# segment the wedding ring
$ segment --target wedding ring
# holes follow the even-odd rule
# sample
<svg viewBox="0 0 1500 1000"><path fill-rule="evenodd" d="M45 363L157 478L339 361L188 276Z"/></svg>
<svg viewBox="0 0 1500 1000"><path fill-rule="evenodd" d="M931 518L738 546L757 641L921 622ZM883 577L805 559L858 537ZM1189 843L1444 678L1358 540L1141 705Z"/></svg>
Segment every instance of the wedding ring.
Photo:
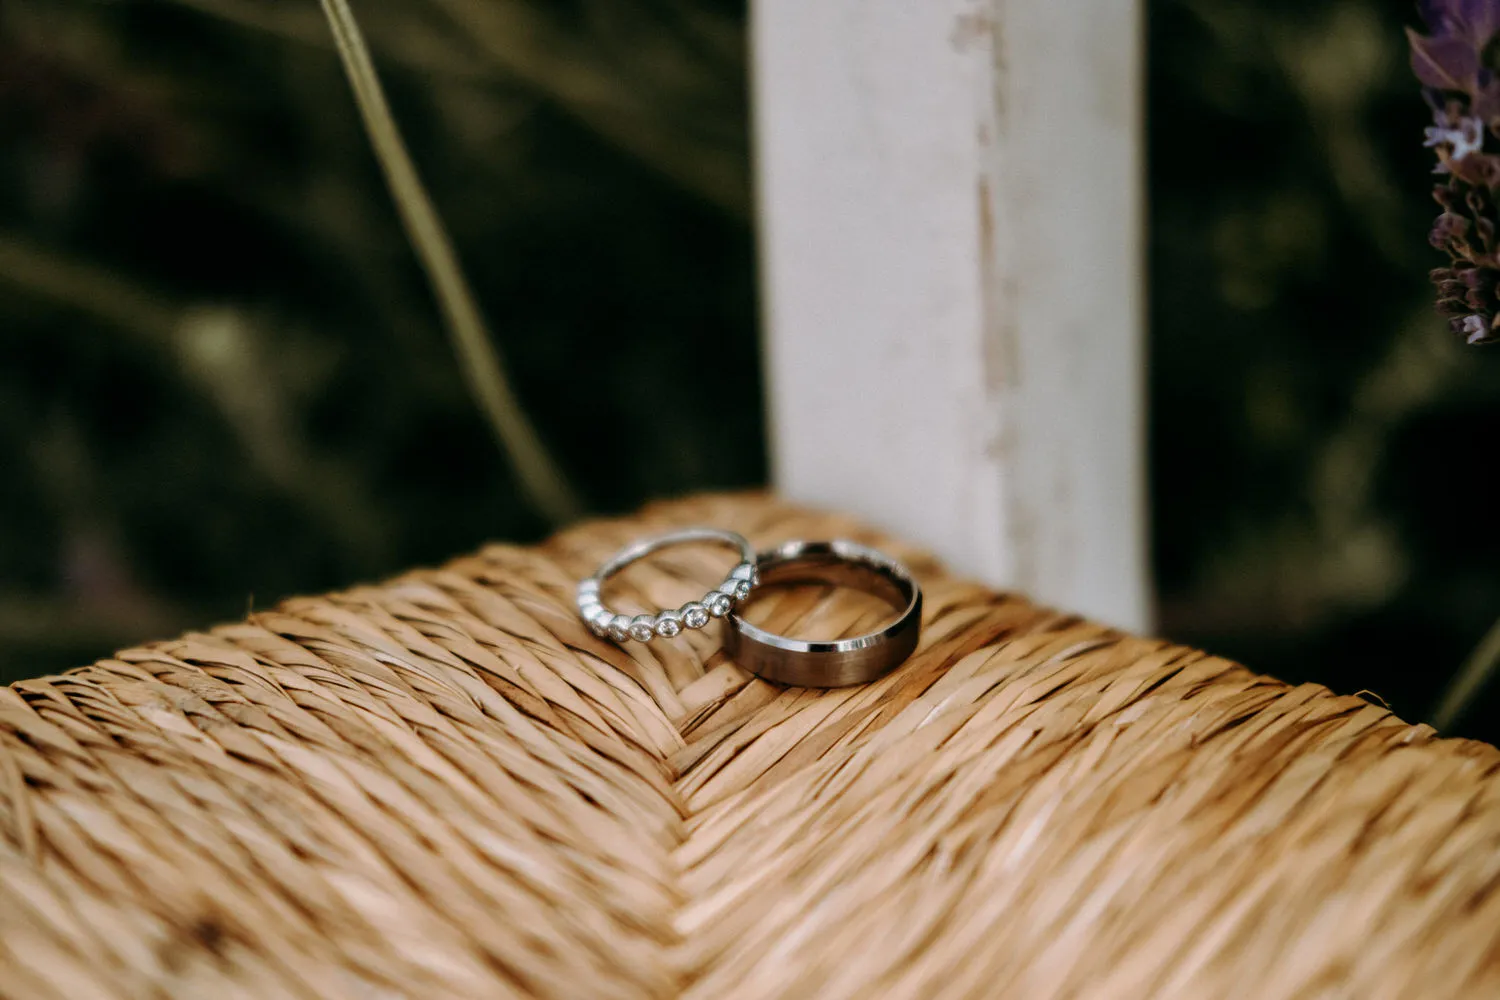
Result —
<svg viewBox="0 0 1500 1000"><path fill-rule="evenodd" d="M886 674L909 657L919 641L922 593L914 577L901 563L874 549L845 539L824 542L794 541L757 555L755 566L762 584L785 582L823 582L853 587L889 601L898 613L894 621L873 632L851 638L832 641L801 640L771 633L746 621L740 613L731 613L725 643L726 653L737 664L763 678L781 684L814 687L835 687L866 682Z"/></svg>
<svg viewBox="0 0 1500 1000"><path fill-rule="evenodd" d="M594 575L582 581L577 588L577 612L595 634L622 643L630 639L647 642L656 637L671 638L686 629L701 629L715 618L723 618L748 597L757 581L754 551L746 539L733 532L711 528L701 527L681 530L638 541L620 550L602 565ZM728 545L738 549L740 560L723 582L700 598L679 608L632 616L617 613L603 603L600 595L604 581L630 564L667 546L699 542L710 542Z"/></svg>

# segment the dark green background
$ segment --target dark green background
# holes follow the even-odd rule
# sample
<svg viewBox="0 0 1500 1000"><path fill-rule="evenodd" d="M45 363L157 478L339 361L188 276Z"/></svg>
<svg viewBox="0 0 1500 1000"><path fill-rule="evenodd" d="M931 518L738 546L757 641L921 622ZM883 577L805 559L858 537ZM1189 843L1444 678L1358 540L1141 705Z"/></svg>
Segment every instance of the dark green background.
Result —
<svg viewBox="0 0 1500 1000"><path fill-rule="evenodd" d="M362 133L315 3L206 0L106 3L9 0L0 7L0 675L13 678L66 668L139 640L242 615L247 607L438 561L490 538L536 539L548 528L523 502L467 392ZM1418 719L1500 610L1500 532L1490 514L1500 354L1453 345L1429 305L1431 156L1419 145L1427 114L1404 62L1405 3L1165 0L1148 4L1153 542L1162 631L1283 677L1371 691ZM504 31L475 30L458 3L358 2L399 119L542 436L594 511L625 511L648 497L764 482L765 457L756 368L756 306L741 5L664 0L538 1ZM1500 691L1476 702L1460 731L1496 739Z"/></svg>

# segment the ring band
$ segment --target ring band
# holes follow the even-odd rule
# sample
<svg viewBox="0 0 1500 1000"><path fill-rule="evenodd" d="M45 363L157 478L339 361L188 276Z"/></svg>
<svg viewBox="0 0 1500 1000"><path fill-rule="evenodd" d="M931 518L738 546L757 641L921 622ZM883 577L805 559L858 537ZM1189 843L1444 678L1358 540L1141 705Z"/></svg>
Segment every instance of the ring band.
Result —
<svg viewBox="0 0 1500 1000"><path fill-rule="evenodd" d="M595 634L622 643L630 639L648 643L653 637L670 638L687 629L702 629L711 619L724 617L749 596L757 581L754 551L747 540L734 532L702 527L685 529L638 541L622 549L605 562L592 576L582 581L577 588L578 613ZM677 608L633 616L618 614L604 604L600 595L605 580L637 560L668 546L695 542L713 542L734 547L739 551L740 561L723 581L702 598Z"/></svg>
<svg viewBox="0 0 1500 1000"><path fill-rule="evenodd" d="M735 663L763 678L781 684L814 687L834 687L868 682L887 673L910 656L919 640L922 594L914 577L901 563L874 549L846 540L820 542L794 541L757 555L756 565L761 583L804 581L825 582L851 586L889 600L899 613L895 620L876 631L843 640L802 640L774 634L749 623L738 612L730 614L730 628L726 633L726 652Z"/></svg>

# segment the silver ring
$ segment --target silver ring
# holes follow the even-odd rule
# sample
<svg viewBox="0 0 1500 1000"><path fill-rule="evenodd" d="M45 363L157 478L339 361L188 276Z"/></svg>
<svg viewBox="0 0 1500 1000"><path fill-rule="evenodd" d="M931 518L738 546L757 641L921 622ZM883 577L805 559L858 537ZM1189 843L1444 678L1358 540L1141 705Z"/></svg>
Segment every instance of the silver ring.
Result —
<svg viewBox="0 0 1500 1000"><path fill-rule="evenodd" d="M725 646L727 655L742 667L766 679L783 684L813 687L833 687L867 682L888 673L912 654L919 640L922 594L914 577L901 563L874 549L845 539L823 542L794 541L758 555L756 565L761 583L804 581L828 582L855 587L888 600L899 613L894 621L874 632L838 641L801 640L770 633L746 621L739 613L731 613Z"/></svg>
<svg viewBox="0 0 1500 1000"><path fill-rule="evenodd" d="M577 611L594 634L622 643L629 639L646 642L655 637L670 638L687 629L701 629L714 618L723 618L748 597L757 581L754 551L746 539L731 531L701 527L681 530L638 541L622 549L605 562L592 576L582 581L577 588ZM603 603L600 595L604 581L630 564L667 546L695 542L714 542L736 547L740 554L740 561L723 581L702 598L677 608L633 616L618 614Z"/></svg>

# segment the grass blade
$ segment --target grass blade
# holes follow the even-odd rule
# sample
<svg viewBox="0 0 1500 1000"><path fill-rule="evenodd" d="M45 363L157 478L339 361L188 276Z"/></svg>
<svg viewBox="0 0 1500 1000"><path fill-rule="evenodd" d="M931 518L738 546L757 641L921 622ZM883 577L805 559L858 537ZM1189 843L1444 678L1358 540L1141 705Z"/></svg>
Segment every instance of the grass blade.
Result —
<svg viewBox="0 0 1500 1000"><path fill-rule="evenodd" d="M431 284L468 385L518 474L522 488L535 507L556 525L576 518L582 509L573 491L543 446L518 401L458 261L453 246L420 179L389 108L360 29L347 0L320 0L367 132L405 228Z"/></svg>
<svg viewBox="0 0 1500 1000"><path fill-rule="evenodd" d="M1441 732L1447 731L1466 711L1500 664L1500 621L1497 621L1484 637L1446 689L1431 720L1433 727Z"/></svg>

